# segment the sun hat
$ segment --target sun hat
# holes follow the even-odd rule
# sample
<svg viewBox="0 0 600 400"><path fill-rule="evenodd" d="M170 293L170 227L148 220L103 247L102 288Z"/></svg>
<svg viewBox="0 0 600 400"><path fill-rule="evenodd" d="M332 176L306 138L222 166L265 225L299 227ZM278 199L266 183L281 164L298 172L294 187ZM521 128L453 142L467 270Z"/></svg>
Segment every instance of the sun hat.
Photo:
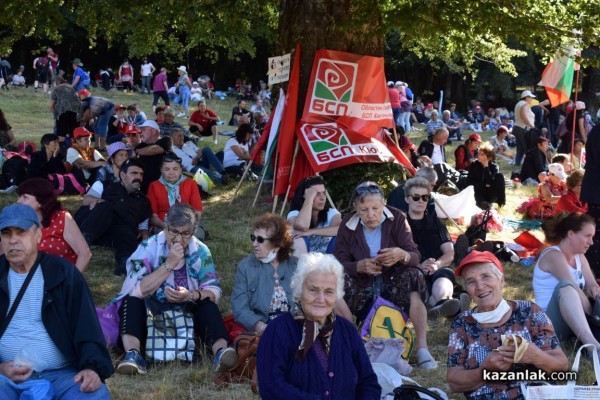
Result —
<svg viewBox="0 0 600 400"><path fill-rule="evenodd" d="M130 157L131 155L131 149L128 147L122 142L118 141L113 143L108 146L107 151L108 159L112 159L110 158L119 151L122 150L126 150L128 153Z"/></svg>
<svg viewBox="0 0 600 400"><path fill-rule="evenodd" d="M395 84L395 86L399 86L403 85L403 82L401 81L396 81Z"/></svg>
<svg viewBox="0 0 600 400"><path fill-rule="evenodd" d="M125 135L129 135L136 134L140 133L140 130L138 126L134 125L127 125L127 126L124 133Z"/></svg>
<svg viewBox="0 0 600 400"><path fill-rule="evenodd" d="M81 67L84 65L80 59L79 58L75 58L72 62L73 64L77 64L80 68Z"/></svg>
<svg viewBox="0 0 600 400"><path fill-rule="evenodd" d="M187 69L186 67L182 65L183 66L178 67L178 71L183 71L181 72L187 73Z"/></svg>
<svg viewBox="0 0 600 400"><path fill-rule="evenodd" d="M471 133L473 134L469 135L468 139L470 139L478 142L482 142L482 139L480 135L476 133Z"/></svg>
<svg viewBox="0 0 600 400"><path fill-rule="evenodd" d="M549 174L550 173L556 176L563 181L565 181L567 177L567 174L566 174L562 165L558 163L553 163L548 165Z"/></svg>
<svg viewBox="0 0 600 400"><path fill-rule="evenodd" d="M138 128L149 127L153 128L157 130L160 130L159 125L153 120L146 120L145 122L139 125L138 124Z"/></svg>
<svg viewBox="0 0 600 400"><path fill-rule="evenodd" d="M74 129L73 134L74 139L77 139L81 137L91 136L92 134L91 132L84 127L78 127Z"/></svg>
<svg viewBox="0 0 600 400"><path fill-rule="evenodd" d="M11 227L26 230L30 229L33 225L40 226L40 222L36 213L32 207L24 204L12 204L5 207L0 215L0 230Z"/></svg>
<svg viewBox="0 0 600 400"><path fill-rule="evenodd" d="M394 82L392 81L388 81L387 84L388 87L392 87L394 86Z"/></svg>
<svg viewBox="0 0 600 400"><path fill-rule="evenodd" d="M526 97L530 97L534 98L538 97L529 90L524 90L521 95L521 99L525 98Z"/></svg>
<svg viewBox="0 0 600 400"><path fill-rule="evenodd" d="M501 273L505 273L504 272L502 265L496 256L490 252L486 251L482 251L472 250L461 262L459 266L455 269L455 276L461 276L464 268L469 265L475 263L485 263L489 262L494 264L498 268Z"/></svg>

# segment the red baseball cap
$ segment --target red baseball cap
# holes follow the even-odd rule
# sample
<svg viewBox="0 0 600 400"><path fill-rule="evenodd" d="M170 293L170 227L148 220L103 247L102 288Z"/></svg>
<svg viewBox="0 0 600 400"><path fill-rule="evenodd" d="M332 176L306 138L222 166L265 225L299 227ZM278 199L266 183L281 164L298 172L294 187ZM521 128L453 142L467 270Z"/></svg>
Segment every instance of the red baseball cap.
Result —
<svg viewBox="0 0 600 400"><path fill-rule="evenodd" d="M482 139L480 135L476 133L474 133L469 136L469 139L474 140L478 142L482 142Z"/></svg>
<svg viewBox="0 0 600 400"><path fill-rule="evenodd" d="M90 96L92 94L86 89L82 89L77 92L79 96L86 97Z"/></svg>
<svg viewBox="0 0 600 400"><path fill-rule="evenodd" d="M80 137L84 137L93 135L92 134L92 133L84 127L78 127L74 129L73 134L74 139L78 139Z"/></svg>
<svg viewBox="0 0 600 400"><path fill-rule="evenodd" d="M463 269L468 265L475 263L493 263L498 268L501 273L505 273L504 272L502 265L495 255L490 252L486 251L482 251L472 250L461 262L454 272L456 276L461 276Z"/></svg>
<svg viewBox="0 0 600 400"><path fill-rule="evenodd" d="M128 108L123 105L119 104L118 104L116 105L115 106L115 110L125 109Z"/></svg>
<svg viewBox="0 0 600 400"><path fill-rule="evenodd" d="M126 129L125 130L125 135L132 135L137 134L141 132L139 128L135 125L127 125Z"/></svg>

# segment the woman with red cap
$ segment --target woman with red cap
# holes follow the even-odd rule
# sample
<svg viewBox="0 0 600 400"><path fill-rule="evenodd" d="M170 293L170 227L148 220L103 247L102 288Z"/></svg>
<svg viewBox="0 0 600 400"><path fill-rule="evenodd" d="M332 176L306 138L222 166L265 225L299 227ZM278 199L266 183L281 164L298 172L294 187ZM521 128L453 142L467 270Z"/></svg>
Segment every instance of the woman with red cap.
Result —
<svg viewBox="0 0 600 400"><path fill-rule="evenodd" d="M463 393L467 399L480 399L484 398L505 399L522 398L519 380L489 382L484 380L484 371L511 371L542 370L547 372L564 371L568 368L568 359L560 347L559 341L549 318L540 307L530 301L520 300L508 301L503 298L504 274L502 265L492 253L473 250L462 261L455 271L455 275L462 278L464 288L475 303L475 308L465 311L455 319L450 329L447 365L447 381L453 391ZM523 351L516 352L516 346L503 344L502 337L505 333L518 343L528 342Z"/></svg>

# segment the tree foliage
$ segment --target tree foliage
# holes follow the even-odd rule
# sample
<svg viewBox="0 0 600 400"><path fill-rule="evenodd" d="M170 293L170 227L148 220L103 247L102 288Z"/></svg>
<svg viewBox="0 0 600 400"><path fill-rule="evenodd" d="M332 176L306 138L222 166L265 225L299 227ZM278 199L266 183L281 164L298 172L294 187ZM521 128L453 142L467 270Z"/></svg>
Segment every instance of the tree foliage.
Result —
<svg viewBox="0 0 600 400"><path fill-rule="evenodd" d="M523 49L545 56L551 56L572 44L581 49L600 47L600 2L588 0L312 0L339 14L330 16L336 22L334 28L349 35L377 35L381 38L393 31L398 33L402 47L420 57L441 60L451 70L474 70L479 60L491 62L504 72L515 74L514 58L526 55ZM278 20L303 19L303 14L282 18L279 14L291 0L155 0L151 2L139 0L6 0L0 17L0 51L8 50L14 42L24 37L35 37L59 42L62 30L70 23L85 29L91 48L101 36L109 43L124 39L131 56L158 54L180 56L192 49L200 49L208 59L216 60L220 55L233 59L242 54L255 55L255 38L260 37L275 42ZM579 60L585 65L600 66L600 59L584 54ZM510 46L511 42L517 43L522 47ZM319 21L304 21L309 24Z"/></svg>

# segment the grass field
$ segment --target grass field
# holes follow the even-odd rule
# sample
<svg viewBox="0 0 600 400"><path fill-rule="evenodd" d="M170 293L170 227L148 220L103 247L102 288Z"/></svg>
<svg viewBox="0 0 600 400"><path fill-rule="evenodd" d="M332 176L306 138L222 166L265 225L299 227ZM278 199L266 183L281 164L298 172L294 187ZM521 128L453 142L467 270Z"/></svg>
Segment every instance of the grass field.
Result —
<svg viewBox="0 0 600 400"><path fill-rule="evenodd" d="M207 244L211 251L220 276L224 295L219 305L225 316L230 312L230 295L237 263L252 251L249 240L250 222L253 217L271 209L267 205L250 208L257 188L254 183L244 183L234 200L235 182L224 187L217 184L211 197L203 201L204 205L203 219L210 234ZM122 400L137 398L148 400L192 399L248 399L254 396L246 385L234 385L221 391L212 384L213 377L209 369L211 356L207 363L195 365L173 363L151 368L146 376L130 377L115 375L107 381L113 399ZM34 93L32 89L0 91L0 105L18 141L29 140L39 143L40 136L53 130L53 121L49 109L49 95ZM92 290L96 304L103 305L119 292L123 278L113 276L114 263L112 251L97 247L93 252L92 262L85 276ZM433 355L440 363L440 367L434 371L413 370L411 377L424 386L435 386L449 392L449 388L445 382L446 369L445 365L449 320L430 320L428 341ZM505 299L533 299L531 285L532 269L516 264L505 266L506 275ZM118 103L126 105L137 102L150 119L152 116L152 96L111 92L95 89L93 94L109 98ZM499 212L503 216L516 219L521 217L514 214L514 209L525 199L535 193L531 188L507 189L507 205ZM228 121L235 100L208 100L208 108L215 110L223 120ZM581 382L589 384L594 381L588 362L584 362L580 377ZM61 198L63 203L72 213L79 207L80 197ZM1 206L14 202L17 197L13 194L0 195ZM207 140L203 145L210 145L215 151L223 148L226 138L220 135L218 146ZM564 348L571 361L574 355L573 344L567 343ZM422 140L422 131L410 135L412 141L417 144ZM515 238L519 233L506 232L491 237ZM452 158L458 141L446 149L447 157ZM510 177L510 166L500 160L501 170ZM269 196L268 189L263 189L258 205ZM452 394L449 398L463 398L462 395ZM490 137L490 133L483 133L484 140ZM179 118L176 120L186 125L187 121ZM456 228L449 226L450 231L456 232ZM227 126L219 129L232 129Z"/></svg>

